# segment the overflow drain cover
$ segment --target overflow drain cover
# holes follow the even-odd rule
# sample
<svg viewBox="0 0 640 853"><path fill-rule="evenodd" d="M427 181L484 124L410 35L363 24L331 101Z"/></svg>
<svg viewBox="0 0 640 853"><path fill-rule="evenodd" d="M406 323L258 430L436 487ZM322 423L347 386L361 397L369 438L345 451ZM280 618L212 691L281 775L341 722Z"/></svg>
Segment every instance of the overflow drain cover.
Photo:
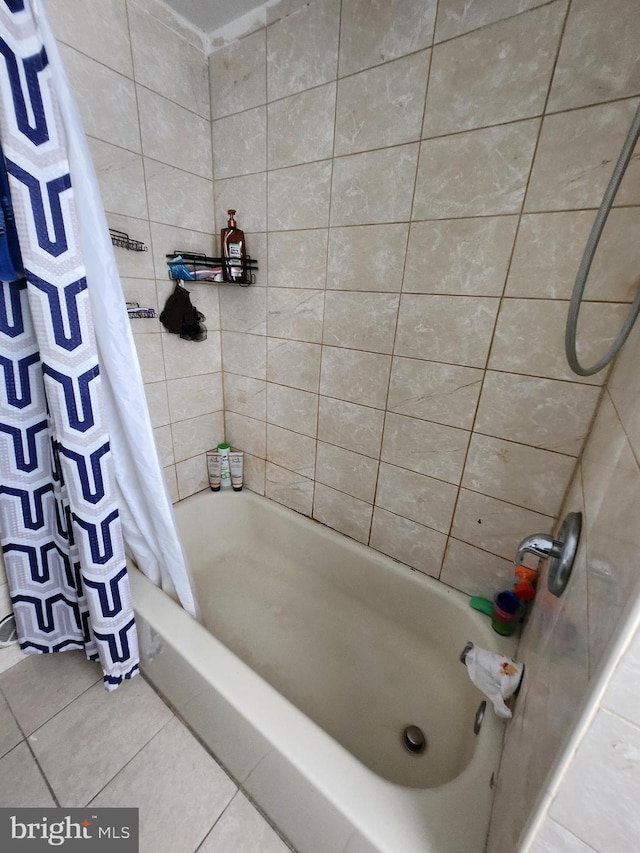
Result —
<svg viewBox="0 0 640 853"><path fill-rule="evenodd" d="M406 750L415 755L423 754L427 746L427 743L425 735L419 727L415 725L409 725L404 730L401 737L402 743Z"/></svg>

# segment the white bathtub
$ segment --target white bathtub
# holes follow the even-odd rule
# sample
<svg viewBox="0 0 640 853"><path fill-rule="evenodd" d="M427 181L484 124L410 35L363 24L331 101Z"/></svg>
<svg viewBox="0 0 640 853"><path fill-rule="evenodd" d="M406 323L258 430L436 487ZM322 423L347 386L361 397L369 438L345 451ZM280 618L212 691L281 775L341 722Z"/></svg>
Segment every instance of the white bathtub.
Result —
<svg viewBox="0 0 640 853"><path fill-rule="evenodd" d="M378 553L245 489L242 493L200 493L176 505L178 522L196 579L204 625L199 624L134 569L131 579L146 675L300 853L482 853L492 803L492 779L498 765L503 727L489 706L479 735L473 735L474 716L483 696L472 684L458 656L468 640L489 649L506 649L486 618L469 609L468 598ZM420 726L429 744L423 755L412 755L401 745L401 732L410 724Z"/></svg>

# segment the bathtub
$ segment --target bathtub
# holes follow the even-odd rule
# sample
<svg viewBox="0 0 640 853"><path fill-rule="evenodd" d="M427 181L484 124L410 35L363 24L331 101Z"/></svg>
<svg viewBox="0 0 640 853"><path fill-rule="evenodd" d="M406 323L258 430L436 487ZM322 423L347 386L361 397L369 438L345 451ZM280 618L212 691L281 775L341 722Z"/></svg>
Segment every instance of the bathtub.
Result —
<svg viewBox="0 0 640 853"><path fill-rule="evenodd" d="M132 567L131 584L141 643L143 672L299 853L481 853L484 848L504 726L489 706L478 735L474 734L474 718L483 696L470 681L459 656L468 639L485 648L508 652L504 640L492 631L487 618L469 609L467 597L279 504L245 490L241 492L201 492L175 506L180 531L192 565L203 616L200 624ZM409 724L420 727L428 744L423 754L412 754L402 742L402 733Z"/></svg>

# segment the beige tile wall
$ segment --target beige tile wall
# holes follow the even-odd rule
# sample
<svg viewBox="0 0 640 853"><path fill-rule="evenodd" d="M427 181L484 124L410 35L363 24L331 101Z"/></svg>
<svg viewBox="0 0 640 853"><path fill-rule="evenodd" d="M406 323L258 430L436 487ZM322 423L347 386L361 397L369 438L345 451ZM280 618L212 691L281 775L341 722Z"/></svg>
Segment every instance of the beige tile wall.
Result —
<svg viewBox="0 0 640 853"><path fill-rule="evenodd" d="M509 564L519 538L535 530L551 530L588 432L605 376L578 378L567 368L563 346L567 302L586 237L640 93L634 42L637 22L633 0L619 0L611 16L595 1L516 2L463 3L456 0L414 0L377 4L356 0L316 0L270 6L267 26L215 50L210 58L216 215L233 206L262 267L258 287L220 294L227 438L250 454L247 476L249 486L470 594L488 594L511 581ZM581 319L580 352L585 360L600 352L619 325L631 297L639 253L640 183L633 163L603 241ZM602 64L592 58L603 26Z"/></svg>
<svg viewBox="0 0 640 853"><path fill-rule="evenodd" d="M640 587L638 573L640 497L640 386L637 367L640 356L640 326L636 327L618 358L562 512L581 511L585 522L576 564L566 593L558 600L545 591L545 575L517 656L526 663L526 675L513 719L508 728L494 807L489 853L592 851L599 853L636 849L640 823L635 805L640 794L638 751L640 743L640 654ZM518 839L529 817L527 831ZM538 803L533 817L529 812Z"/></svg>
<svg viewBox="0 0 640 853"><path fill-rule="evenodd" d="M213 252L214 221L208 63L200 36L178 26L163 6L151 0L101 0L87 5L79 0L49 0L47 9L88 137L110 227L124 231L149 247L143 254L114 248L126 298L161 311L174 286L168 279L165 255L174 249ZM195 344L168 333L158 320L133 320L133 330L161 460L174 501L207 486L204 452L222 440L224 434L218 287L197 284L189 286L192 302L207 317L208 340Z"/></svg>

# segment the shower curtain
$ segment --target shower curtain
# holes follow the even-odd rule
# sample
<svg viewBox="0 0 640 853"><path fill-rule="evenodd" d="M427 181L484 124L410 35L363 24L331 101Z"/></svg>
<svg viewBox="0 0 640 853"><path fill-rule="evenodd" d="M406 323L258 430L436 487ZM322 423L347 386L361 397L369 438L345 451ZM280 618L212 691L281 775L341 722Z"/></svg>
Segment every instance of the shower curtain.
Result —
<svg viewBox="0 0 640 853"><path fill-rule="evenodd" d="M3 283L0 304L0 533L20 645L25 652L47 653L82 647L89 658L100 660L108 690L138 672L137 641L126 570L124 541L141 570L197 617L197 604L157 456L141 378L112 248L86 141L51 31L39 0L0 0L0 140L6 165L24 276Z"/></svg>

